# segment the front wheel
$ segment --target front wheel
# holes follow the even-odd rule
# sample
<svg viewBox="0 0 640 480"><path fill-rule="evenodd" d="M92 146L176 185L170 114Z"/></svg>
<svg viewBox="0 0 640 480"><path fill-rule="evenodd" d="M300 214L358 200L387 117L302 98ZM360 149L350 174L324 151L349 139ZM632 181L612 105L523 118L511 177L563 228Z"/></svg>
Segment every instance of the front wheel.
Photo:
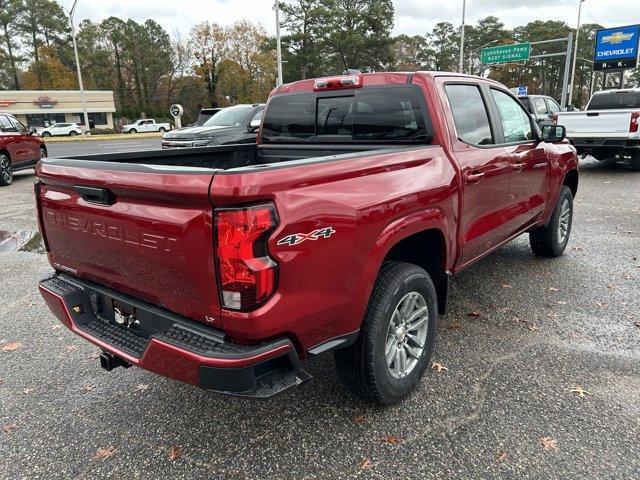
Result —
<svg viewBox="0 0 640 480"><path fill-rule="evenodd" d="M77 134L77 132L72 130L72 131L69 132L69 136L76 136Z"/></svg>
<svg viewBox="0 0 640 480"><path fill-rule="evenodd" d="M137 133L137 130L132 128L133 129L130 129L128 133L135 134Z"/></svg>
<svg viewBox="0 0 640 480"><path fill-rule="evenodd" d="M557 257L563 254L568 242L572 226L573 212L573 195L569 187L563 185L556 205L549 222L546 226L537 228L529 233L530 245L535 255L546 257Z"/></svg>
<svg viewBox="0 0 640 480"><path fill-rule="evenodd" d="M42 133L42 136L46 138L51 137L51 133L46 131Z"/></svg>
<svg viewBox="0 0 640 480"><path fill-rule="evenodd" d="M431 279L425 270L413 264L397 262L388 262L383 265L377 279L358 338L353 345L335 352L335 361L338 374L349 389L364 399L382 404L393 404L405 398L417 385L427 368L435 340L437 316L437 296Z"/></svg>
<svg viewBox="0 0 640 480"><path fill-rule="evenodd" d="M0 186L9 186L12 182L13 176L11 162L10 158L5 154L0 154Z"/></svg>
<svg viewBox="0 0 640 480"><path fill-rule="evenodd" d="M40 159L46 158L47 156L47 151L45 147L43 146L41 146L39 147Z"/></svg>

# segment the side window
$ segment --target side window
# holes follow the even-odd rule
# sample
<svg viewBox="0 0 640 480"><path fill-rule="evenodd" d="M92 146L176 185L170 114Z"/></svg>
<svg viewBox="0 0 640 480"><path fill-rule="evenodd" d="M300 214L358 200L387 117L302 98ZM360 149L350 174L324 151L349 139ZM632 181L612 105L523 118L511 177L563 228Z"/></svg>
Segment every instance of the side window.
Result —
<svg viewBox="0 0 640 480"><path fill-rule="evenodd" d="M8 117L4 115L0 115L0 132L12 132L16 131L12 124L10 122Z"/></svg>
<svg viewBox="0 0 640 480"><path fill-rule="evenodd" d="M494 143L486 108L479 89L478 85L459 85L451 84L445 86L446 91L452 110L457 133L460 140L468 144L477 145L489 145Z"/></svg>
<svg viewBox="0 0 640 480"><path fill-rule="evenodd" d="M251 119L250 122L251 123L255 121L261 121L264 111L264 109L259 109Z"/></svg>
<svg viewBox="0 0 640 480"><path fill-rule="evenodd" d="M549 112L553 114L558 112L561 110L559 105L553 100L549 98L546 99L548 106Z"/></svg>
<svg viewBox="0 0 640 480"><path fill-rule="evenodd" d="M9 121L13 127L13 131L16 132L26 132L27 130L24 125L22 125L19 121L12 117L9 117Z"/></svg>
<svg viewBox="0 0 640 480"><path fill-rule="evenodd" d="M538 97L534 97L533 100L536 114L541 115L546 115L547 113L547 109L544 98Z"/></svg>
<svg viewBox="0 0 640 480"><path fill-rule="evenodd" d="M500 118L504 133L505 143L509 143L527 141L533 139L531 121L529 116L518 102L510 96L505 93L495 89L491 89L492 94L498 108Z"/></svg>

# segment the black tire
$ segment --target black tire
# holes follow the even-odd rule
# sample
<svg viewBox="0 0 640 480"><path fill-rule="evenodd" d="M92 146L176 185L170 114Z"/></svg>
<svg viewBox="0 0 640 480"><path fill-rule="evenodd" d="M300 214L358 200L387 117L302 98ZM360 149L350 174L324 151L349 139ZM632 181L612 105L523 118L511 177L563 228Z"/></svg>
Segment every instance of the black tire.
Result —
<svg viewBox="0 0 640 480"><path fill-rule="evenodd" d="M134 134L138 133L136 132L138 131L134 128L133 128L129 130L129 133Z"/></svg>
<svg viewBox="0 0 640 480"><path fill-rule="evenodd" d="M573 195L569 187L563 185L558 199L548 225L534 229L529 234L530 245L534 254L543 257L557 257L563 254L568 242L571 230L573 215ZM564 225L563 235L560 233L561 225ZM565 209L564 204L567 204L568 212ZM564 218L561 224L561 216Z"/></svg>
<svg viewBox="0 0 640 480"><path fill-rule="evenodd" d="M42 133L42 136L46 138L51 137L51 133L47 131L46 131Z"/></svg>
<svg viewBox="0 0 640 480"><path fill-rule="evenodd" d="M0 186L6 186L11 185L13 179L13 175L10 157L4 153L0 153Z"/></svg>
<svg viewBox="0 0 640 480"><path fill-rule="evenodd" d="M78 133L77 132L72 130L72 131L69 132L69 136L77 136Z"/></svg>
<svg viewBox="0 0 640 480"><path fill-rule="evenodd" d="M397 262L386 262L382 267L373 290L358 338L353 345L335 352L334 356L338 375L347 387L358 396L366 400L383 404L393 404L405 398L417 385L428 366L435 340L438 308L436 292L431 279L425 270L413 264ZM388 341L395 342L395 334L389 337L390 323L403 299L416 293L424 300L423 308L428 315L425 342L417 358L405 357L405 361L415 361L413 366L404 377L395 379L387 362L385 351ZM387 351L392 352L401 347L392 347ZM404 340L408 345L410 340Z"/></svg>
<svg viewBox="0 0 640 480"><path fill-rule="evenodd" d="M640 154L637 153L631 156L631 167L632 171L639 172L640 172Z"/></svg>
<svg viewBox="0 0 640 480"><path fill-rule="evenodd" d="M163 127L160 127L158 131L161 133L165 133L166 131L167 130Z"/></svg>
<svg viewBox="0 0 640 480"><path fill-rule="evenodd" d="M46 158L48 154L47 151L46 147L42 145L42 146L39 147L40 159L45 158Z"/></svg>

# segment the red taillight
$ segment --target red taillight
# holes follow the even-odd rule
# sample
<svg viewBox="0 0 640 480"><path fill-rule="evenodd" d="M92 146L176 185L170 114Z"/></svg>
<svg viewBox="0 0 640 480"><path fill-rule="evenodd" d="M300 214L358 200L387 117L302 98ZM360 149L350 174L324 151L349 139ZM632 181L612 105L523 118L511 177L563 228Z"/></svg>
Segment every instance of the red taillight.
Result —
<svg viewBox="0 0 640 480"><path fill-rule="evenodd" d="M278 226L274 206L268 204L234 209L221 209L216 212L217 226L216 250L222 307L243 311L254 309L269 298L275 290L277 275L277 265L268 255L267 243L269 235Z"/></svg>
<svg viewBox="0 0 640 480"><path fill-rule="evenodd" d="M638 133L639 131L640 116L640 112L631 112L631 117L629 129L629 133Z"/></svg>
<svg viewBox="0 0 640 480"><path fill-rule="evenodd" d="M319 78L314 81L314 91L318 91L338 89L357 88L362 87L362 79L360 75L349 75L347 76L343 76Z"/></svg>

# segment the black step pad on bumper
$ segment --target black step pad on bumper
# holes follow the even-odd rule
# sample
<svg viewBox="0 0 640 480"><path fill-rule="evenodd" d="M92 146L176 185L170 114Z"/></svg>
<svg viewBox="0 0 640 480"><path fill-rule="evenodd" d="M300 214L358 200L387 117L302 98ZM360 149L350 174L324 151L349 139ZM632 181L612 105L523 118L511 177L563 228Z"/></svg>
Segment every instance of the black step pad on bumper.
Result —
<svg viewBox="0 0 640 480"><path fill-rule="evenodd" d="M175 347L179 350L165 354L170 356L197 355L189 357L189 362L195 362L199 386L223 393L255 397L269 397L286 389L303 383L311 377L300 368L300 362L290 340L282 339L256 345L243 345L230 342L222 331L201 325L192 320L104 286L66 274L57 274L40 281L41 287L64 301L73 323L78 332L113 348L113 353L130 356L128 361L153 371L157 369L152 360L146 359L145 352L154 348L149 346L152 339ZM124 311L136 321L128 326L118 323Z"/></svg>

